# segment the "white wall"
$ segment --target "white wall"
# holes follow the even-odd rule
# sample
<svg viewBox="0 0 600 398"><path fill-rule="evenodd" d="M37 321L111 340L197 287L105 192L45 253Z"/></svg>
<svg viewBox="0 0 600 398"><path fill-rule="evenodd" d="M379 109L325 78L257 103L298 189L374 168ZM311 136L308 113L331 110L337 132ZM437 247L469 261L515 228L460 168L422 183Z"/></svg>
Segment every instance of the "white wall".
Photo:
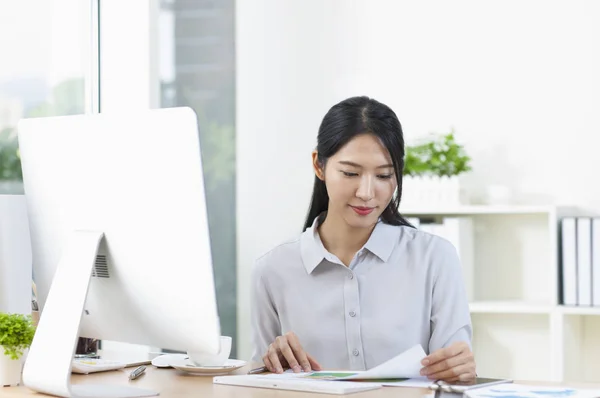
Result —
<svg viewBox="0 0 600 398"><path fill-rule="evenodd" d="M126 2L112 0L100 2L100 108L102 113L125 112L153 108L158 104L159 81L156 74L158 61L157 57L156 22L157 1L138 0ZM102 351L105 358L127 362L135 362L149 357L149 352L157 352L160 348L114 341L102 340Z"/></svg>
<svg viewBox="0 0 600 398"><path fill-rule="evenodd" d="M0 312L27 314L31 314L32 306L32 260L31 249L26 201L24 195L0 195Z"/></svg>
<svg viewBox="0 0 600 398"><path fill-rule="evenodd" d="M237 65L238 295L240 358L250 357L249 296L249 276L254 259L284 239L300 233L312 187L310 159L320 121L330 106L349 96L367 94L391 106L399 116L408 141L431 132L445 133L452 127L473 158L474 171L465 180L475 202L481 200L486 184L506 184L514 191L515 202L573 204L600 211L600 190L597 175L596 151L600 144L600 26L600 2L589 1L389 1L258 0L237 2Z"/></svg>
<svg viewBox="0 0 600 398"><path fill-rule="evenodd" d="M127 2L111 0L100 2L100 72L101 112L106 113L155 108L159 105L159 92L160 82L157 75L158 63L158 44L157 36L158 10L158 1L136 0Z"/></svg>

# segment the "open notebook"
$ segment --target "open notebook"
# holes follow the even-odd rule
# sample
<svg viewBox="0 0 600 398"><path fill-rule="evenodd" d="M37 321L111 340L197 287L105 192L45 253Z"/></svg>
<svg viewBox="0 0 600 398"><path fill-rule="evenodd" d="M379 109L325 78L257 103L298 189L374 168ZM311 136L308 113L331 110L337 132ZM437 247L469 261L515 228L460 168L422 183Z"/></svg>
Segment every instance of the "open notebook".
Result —
<svg viewBox="0 0 600 398"><path fill-rule="evenodd" d="M381 388L381 384L376 383L323 380L316 380L300 378L272 377L269 375L241 375L237 376L229 376L213 377L213 384L222 384L240 386L299 391L318 393L336 394L340 395L371 390Z"/></svg>
<svg viewBox="0 0 600 398"><path fill-rule="evenodd" d="M386 362L367 371L325 371L318 372L271 374L215 377L212 383L244 386L290 390L315 392L335 394L346 394L380 388L384 382L401 381L408 378L420 376L421 361L426 355L421 345L416 345Z"/></svg>

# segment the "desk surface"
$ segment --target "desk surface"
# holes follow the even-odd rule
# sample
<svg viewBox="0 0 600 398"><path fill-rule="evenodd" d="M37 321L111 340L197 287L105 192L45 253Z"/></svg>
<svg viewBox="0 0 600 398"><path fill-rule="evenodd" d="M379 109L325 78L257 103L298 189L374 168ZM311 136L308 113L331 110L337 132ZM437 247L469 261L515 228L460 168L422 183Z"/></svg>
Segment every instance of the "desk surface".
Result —
<svg viewBox="0 0 600 398"><path fill-rule="evenodd" d="M317 397L334 397L335 395L245 387L221 385L212 385L212 377L193 375L171 369L161 369L148 365L145 375L136 380L130 382L128 376L133 368L128 368L115 371L102 372L89 375L73 375L72 380L73 384L91 384L104 383L128 385L160 391L160 398L187 398L193 396L199 397L238 398L292 398L308 396ZM420 398L431 392L427 389L391 387L384 387L380 389L350 394L346 396L360 398L386 398L390 397L415 398ZM0 398L44 397L22 386L20 387L0 387ZM246 374L251 367L247 366L231 373L232 374ZM592 388L599 388L600 386L586 383L577 385L573 387ZM559 383L536 382L537 385L554 384Z"/></svg>
<svg viewBox="0 0 600 398"><path fill-rule="evenodd" d="M335 395L245 387L221 385L213 385L212 381L213 377L193 375L171 369L160 369L149 365L144 375L138 379L130 382L128 376L133 368L128 368L114 371L102 372L89 375L72 375L72 384L95 384L99 383L122 384L156 390L160 392L159 398L187 398L191 397L246 398L293 398L307 396L322 397L334 397ZM0 387L0 398L41 397L45 396L36 393L25 387ZM390 387L371 391L350 394L346 396L359 398L364 397L374 398L385 397L399 397L399 389ZM402 398L420 398L430 390L424 389L402 388ZM230 373L233 374L246 374L251 367L247 366Z"/></svg>
<svg viewBox="0 0 600 398"><path fill-rule="evenodd" d="M128 376L133 368L129 368L97 373L89 375L73 375L70 381L74 384L95 384L99 383L122 384L159 391L161 398L217 397L222 398L293 398L306 396L325 397L334 397L335 395L258 388L231 386L212 384L212 376L198 376L171 369L160 369L148 364L145 375L136 380L130 382ZM25 387L5 387L0 389L0 398L9 398L41 396ZM398 397L399 389L390 387L376 390L357 393L346 395L357 398L364 397ZM430 391L426 389L410 388L402 388L402 398L420 398ZM246 374L251 367L247 366L230 373L233 374Z"/></svg>

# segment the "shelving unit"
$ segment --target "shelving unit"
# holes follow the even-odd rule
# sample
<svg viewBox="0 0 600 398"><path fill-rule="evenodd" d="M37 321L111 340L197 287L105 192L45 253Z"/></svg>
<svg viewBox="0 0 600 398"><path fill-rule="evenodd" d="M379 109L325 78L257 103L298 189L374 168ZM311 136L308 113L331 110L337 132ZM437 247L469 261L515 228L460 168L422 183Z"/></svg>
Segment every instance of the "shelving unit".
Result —
<svg viewBox="0 0 600 398"><path fill-rule="evenodd" d="M471 216L474 215L498 215L541 214L546 215L559 212L571 214L571 212L576 212L577 208L557 207L553 206L509 205L467 205L463 206L453 207L419 208L412 207L401 209L401 214L412 216L440 216L463 215Z"/></svg>
<svg viewBox="0 0 600 398"><path fill-rule="evenodd" d="M554 309L552 305L531 303L523 301L504 301L506 302L499 301L495 302L493 301L485 302L479 301L470 303L470 309L471 313L490 314L550 314Z"/></svg>
<svg viewBox="0 0 600 398"><path fill-rule="evenodd" d="M564 348L564 372L566 380L575 380L583 382L597 382L600 376L600 318L597 308L595 313L591 315L585 314L563 313L562 319Z"/></svg>
<svg viewBox="0 0 600 398"><path fill-rule="evenodd" d="M558 228L561 217L582 215L578 208L549 206L495 206L474 205L455 207L423 208L400 208L403 216L440 221L448 217L468 217L472 219L474 244L472 286L466 286L472 293L470 305L474 333L473 346L479 374L489 377L505 377L520 380L540 380L578 382L600 382L600 308L560 306L559 301L559 243Z"/></svg>
<svg viewBox="0 0 600 398"><path fill-rule="evenodd" d="M580 315L584 316L587 315L596 316L600 316L600 307L575 307L559 306L559 310L562 314L571 315Z"/></svg>

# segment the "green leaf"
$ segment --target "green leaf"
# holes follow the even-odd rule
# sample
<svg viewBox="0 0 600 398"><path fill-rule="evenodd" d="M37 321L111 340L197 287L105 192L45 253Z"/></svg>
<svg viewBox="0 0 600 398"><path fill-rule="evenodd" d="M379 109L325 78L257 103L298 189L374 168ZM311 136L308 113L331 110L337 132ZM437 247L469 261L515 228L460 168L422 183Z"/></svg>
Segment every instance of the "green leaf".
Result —
<svg viewBox="0 0 600 398"><path fill-rule="evenodd" d="M421 143L417 145L406 147L405 160L405 164L403 174L411 176L455 176L467 172L471 170L470 163L471 159L466 153L463 147L455 141L454 130L451 130L451 132L442 136L436 135L426 142Z"/></svg>
<svg viewBox="0 0 600 398"><path fill-rule="evenodd" d="M31 345L35 333L35 329L30 315L0 313L0 346L3 346L4 350L4 354L14 360L18 359L23 355L23 351Z"/></svg>

